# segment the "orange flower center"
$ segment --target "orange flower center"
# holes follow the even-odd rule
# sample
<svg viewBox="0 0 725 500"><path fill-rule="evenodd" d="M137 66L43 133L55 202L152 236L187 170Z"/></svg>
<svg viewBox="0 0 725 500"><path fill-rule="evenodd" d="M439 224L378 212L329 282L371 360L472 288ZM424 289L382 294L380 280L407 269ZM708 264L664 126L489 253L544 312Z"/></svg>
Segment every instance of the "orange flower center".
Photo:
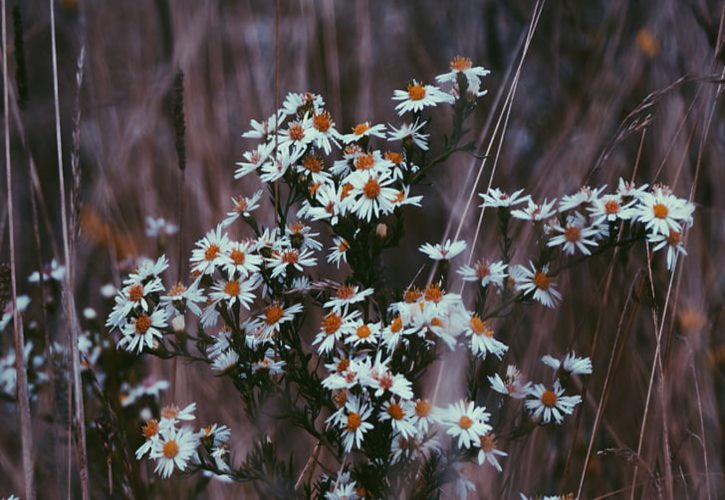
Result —
<svg viewBox="0 0 725 500"><path fill-rule="evenodd" d="M323 318L322 327L323 331L328 335L336 333L342 324L342 320L341 316L335 313L330 313Z"/></svg>
<svg viewBox="0 0 725 500"><path fill-rule="evenodd" d="M205 259L208 261L214 260L220 251L220 250L219 246L215 244L211 244L206 250L204 254Z"/></svg>
<svg viewBox="0 0 725 500"><path fill-rule="evenodd" d="M290 250L284 252L281 257L282 262L286 263L287 264L295 264L298 262L298 258L299 256L297 251L295 250Z"/></svg>
<svg viewBox="0 0 725 500"><path fill-rule="evenodd" d="M134 302L138 302L143 298L144 294L144 288L142 284L138 284L132 286L128 291L129 299Z"/></svg>
<svg viewBox="0 0 725 500"><path fill-rule="evenodd" d="M230 256L231 259L235 265L243 265L245 261L246 257L245 253L244 252L240 250L235 248L231 253Z"/></svg>
<svg viewBox="0 0 725 500"><path fill-rule="evenodd" d="M419 290L415 288L411 288L411 289L406 290L403 297L405 303L413 303L417 301L422 295L422 294Z"/></svg>
<svg viewBox="0 0 725 500"><path fill-rule="evenodd" d="M340 199L342 200L346 198L354 187L350 182L343 184L341 191Z"/></svg>
<svg viewBox="0 0 725 500"><path fill-rule="evenodd" d="M465 430L469 429L473 424L473 420L469 417L465 415L461 416L458 423L461 428Z"/></svg>
<svg viewBox="0 0 725 500"><path fill-rule="evenodd" d="M415 408L415 412L417 416L422 417L428 417L432 410L432 406L428 400L423 399L416 402Z"/></svg>
<svg viewBox="0 0 725 500"><path fill-rule="evenodd" d="M321 172L324 168L324 163L322 158L316 155L307 155L303 160L303 167L307 170L313 173L317 173Z"/></svg>
<svg viewBox="0 0 725 500"><path fill-rule="evenodd" d="M580 241L581 237L581 231L579 227L573 226L568 226L564 232L565 239L570 242L575 242Z"/></svg>
<svg viewBox="0 0 725 500"><path fill-rule="evenodd" d="M347 400L347 395L346 391L341 390L336 392L333 396L333 401L338 408L342 407L346 404Z"/></svg>
<svg viewBox="0 0 725 500"><path fill-rule="evenodd" d="M667 236L667 241L669 245L674 246L678 245L682 240L682 235L680 232L674 231L670 231L668 238Z"/></svg>
<svg viewBox="0 0 725 500"><path fill-rule="evenodd" d="M386 390L390 389L393 385L393 379L391 375L387 374L380 378L379 383L380 387L385 390Z"/></svg>
<svg viewBox="0 0 725 500"><path fill-rule="evenodd" d="M338 247L338 251L341 252L345 252L348 250L349 246L348 242L346 240L342 240L339 244Z"/></svg>
<svg viewBox="0 0 725 500"><path fill-rule="evenodd" d="M604 209L606 214L611 215L618 213L620 210L620 204L615 200L608 200L604 205Z"/></svg>
<svg viewBox="0 0 725 500"><path fill-rule="evenodd" d="M380 195L381 189L380 185L375 178L370 178L366 183L363 188L363 193L367 198L372 199L376 199Z"/></svg>
<svg viewBox="0 0 725 500"><path fill-rule="evenodd" d="M137 319L135 325L136 333L140 334L144 334L148 331L151 326L152 322L149 316L145 314L141 314Z"/></svg>
<svg viewBox="0 0 725 500"><path fill-rule="evenodd" d="M336 367L336 369L337 373L341 373L345 371L349 368L350 364L350 360L346 358L341 358Z"/></svg>
<svg viewBox="0 0 725 500"><path fill-rule="evenodd" d="M487 434L480 437L480 445L481 449L485 452L489 452L495 448L495 437L491 434Z"/></svg>
<svg viewBox="0 0 725 500"><path fill-rule="evenodd" d="M347 420L347 425L346 427L349 432L353 432L357 430L360 426L362 422L362 419L360 415L354 412L349 412Z"/></svg>
<svg viewBox="0 0 725 500"><path fill-rule="evenodd" d="M336 292L336 298L343 300L348 300L352 298L355 294L355 289L350 286L341 286Z"/></svg>
<svg viewBox="0 0 725 500"><path fill-rule="evenodd" d="M493 337L494 332L476 313L471 318L469 322L472 331L477 335L484 335L488 337Z"/></svg>
<svg viewBox="0 0 725 500"><path fill-rule="evenodd" d="M363 324L356 329L356 333L359 338L363 339L367 338L371 335L371 331L369 327L365 324Z"/></svg>
<svg viewBox="0 0 725 500"><path fill-rule="evenodd" d="M269 325L276 324L282 317L284 313L284 309L276 302L265 309L265 317L264 321Z"/></svg>
<svg viewBox="0 0 725 500"><path fill-rule="evenodd" d="M238 281L234 280L227 282L224 287L224 291L227 295L234 296L238 296L240 292L240 286Z"/></svg>
<svg viewBox="0 0 725 500"><path fill-rule="evenodd" d="M424 295L424 299L427 301L437 303L442 299L444 294L438 285L432 284L426 288Z"/></svg>
<svg viewBox="0 0 725 500"><path fill-rule="evenodd" d="M323 133L329 130L332 125L331 117L329 113L325 111L323 111L313 116L313 124L314 128Z"/></svg>
<svg viewBox="0 0 725 500"><path fill-rule="evenodd" d="M554 391L550 390L546 390L541 395L540 399L543 405L550 408L554 407L557 401L557 395Z"/></svg>
<svg viewBox="0 0 725 500"><path fill-rule="evenodd" d="M401 331L403 327L403 325L402 320L400 316L396 316L390 325L390 329L392 333L397 333Z"/></svg>
<svg viewBox="0 0 725 500"><path fill-rule="evenodd" d="M364 122L357 125L352 129L354 134L359 136L363 134L370 128L368 123Z"/></svg>
<svg viewBox="0 0 725 500"><path fill-rule="evenodd" d="M171 420L171 419L175 419L179 412L178 406L174 405L168 405L170 406L165 406L161 411L161 415L163 418Z"/></svg>
<svg viewBox="0 0 725 500"><path fill-rule="evenodd" d="M304 137L304 128L299 123L295 123L290 126L289 133L289 137L294 141L301 141Z"/></svg>
<svg viewBox="0 0 725 500"><path fill-rule="evenodd" d="M157 419L150 419L142 428L142 433L145 439L149 439L158 434L159 429L159 425Z"/></svg>
<svg viewBox="0 0 725 500"><path fill-rule="evenodd" d="M417 84L408 84L407 91L410 99L416 101L420 100L424 98L426 94L425 88L421 85L416 83Z"/></svg>
<svg viewBox="0 0 725 500"><path fill-rule="evenodd" d="M392 403L388 408L388 413L392 419L398 420L402 420L404 416L404 412L402 408L399 404L395 403Z"/></svg>
<svg viewBox="0 0 725 500"><path fill-rule="evenodd" d="M374 158L372 154L362 154L354 161L354 165L357 170L365 170L369 169L374 166L375 162Z"/></svg>
<svg viewBox="0 0 725 500"><path fill-rule="evenodd" d="M163 453L164 457L168 459L172 459L176 457L179 451L179 446L175 440L169 440L164 444L163 449Z"/></svg>
<svg viewBox="0 0 725 500"><path fill-rule="evenodd" d="M450 69L457 71L463 71L472 68L472 62L470 58L464 57L459 55L454 57L450 64Z"/></svg>
<svg viewBox="0 0 725 500"><path fill-rule="evenodd" d="M179 282L173 286L169 289L168 295L174 297L182 295L187 289L185 285L184 285L180 282Z"/></svg>
<svg viewBox="0 0 725 500"><path fill-rule="evenodd" d="M476 267L475 271L476 273L477 278L481 279L485 278L490 275L490 270L489 266L485 263L479 263Z"/></svg>
<svg viewBox="0 0 725 500"><path fill-rule="evenodd" d="M550 279L544 272L538 271L534 274L533 281L534 285L538 288L542 290L548 290L550 283Z"/></svg>
<svg viewBox="0 0 725 500"><path fill-rule="evenodd" d="M667 207L664 204L658 203L652 207L653 213L655 217L661 219L665 219L668 215L669 211Z"/></svg>
<svg viewBox="0 0 725 500"><path fill-rule="evenodd" d="M385 158L390 161L396 165L400 165L403 161L403 156L401 153L393 152L386 152L385 154Z"/></svg>

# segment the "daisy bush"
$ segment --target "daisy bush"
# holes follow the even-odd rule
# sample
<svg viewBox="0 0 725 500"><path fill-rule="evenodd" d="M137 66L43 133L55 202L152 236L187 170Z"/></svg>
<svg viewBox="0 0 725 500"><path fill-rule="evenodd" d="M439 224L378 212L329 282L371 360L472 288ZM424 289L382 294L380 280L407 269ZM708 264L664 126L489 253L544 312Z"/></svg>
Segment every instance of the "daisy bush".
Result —
<svg viewBox="0 0 725 500"><path fill-rule="evenodd" d="M223 423L195 427L195 403L146 406L135 456L161 477L199 472L223 481L258 481L276 496L329 498L428 497L448 486L463 496L476 490L471 478L480 467L497 473L506 467L507 448L542 425L554 430L575 414L582 404L581 382L593 372L591 360L574 352L542 353L538 380L526 380L499 329L519 305L555 309L564 298L557 285L565 274L577 275L578 265L615 249L646 248L672 272L685 253L683 236L693 223L694 205L662 185L636 185L623 179L615 186L583 187L575 193L553 193L545 200L520 189L510 193L493 186L480 194L481 209L495 213L499 252L478 256L474 239L444 238L415 247L406 237L403 214L424 211L430 175L455 153L467 154L466 123L485 94L484 79L490 72L459 55L451 62L449 71L427 81L414 79L392 92L396 123L381 123L366 115L349 128L337 123L319 94L290 92L272 116L253 121L243 135L247 149L232 176L241 194L232 198L227 212L195 243L182 281L170 282L166 255L142 262L117 291L106 325L118 349L133 356L184 359L207 364L209 373L227 380L240 396L239 407L252 422L271 412L282 432L262 436L245 458L230 453L231 430ZM400 247L427 272L409 277L407 287L395 288L383 263L384 253ZM458 387L439 392L441 357L452 352L465 361L467 375ZM127 401L150 395L156 401L169 382L150 381L127 391ZM308 453L288 460L279 453L280 439L291 440L310 443ZM160 238L177 229L165 221L149 219L148 235ZM446 112L452 116L450 129L432 128Z"/></svg>

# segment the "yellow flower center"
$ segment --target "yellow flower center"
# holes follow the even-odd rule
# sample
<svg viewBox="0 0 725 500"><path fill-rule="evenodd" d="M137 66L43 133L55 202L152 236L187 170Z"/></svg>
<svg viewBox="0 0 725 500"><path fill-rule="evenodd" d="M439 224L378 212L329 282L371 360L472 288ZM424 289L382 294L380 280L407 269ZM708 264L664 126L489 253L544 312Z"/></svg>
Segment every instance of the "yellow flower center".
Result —
<svg viewBox="0 0 725 500"><path fill-rule="evenodd" d="M150 419L142 428L142 433L145 439L149 439L158 434L159 429L159 425L157 419Z"/></svg>
<svg viewBox="0 0 725 500"><path fill-rule="evenodd" d="M245 253L239 249L235 249L230 253L230 257L234 264L238 266L239 265L243 265L245 261L246 257Z"/></svg>
<svg viewBox="0 0 725 500"><path fill-rule="evenodd" d="M296 141L301 141L304 137L304 129L301 124L295 123L290 126L289 132L289 136L291 140Z"/></svg>
<svg viewBox="0 0 725 500"><path fill-rule="evenodd" d="M432 404L427 400L423 399L416 402L415 407L415 412L418 417L422 417L424 418L429 416L432 410Z"/></svg>
<svg viewBox="0 0 725 500"><path fill-rule="evenodd" d="M346 427L349 432L353 432L357 430L360 426L362 422L362 419L360 415L354 412L349 412L347 420L347 425Z"/></svg>
<svg viewBox="0 0 725 500"><path fill-rule="evenodd" d="M401 331L403 327L403 325L402 320L400 316L396 316L390 325L390 329L392 333L397 333Z"/></svg>
<svg viewBox="0 0 725 500"><path fill-rule="evenodd" d="M385 158L396 165L400 165L403 161L403 156L401 153L393 152L386 152L385 154Z"/></svg>
<svg viewBox="0 0 725 500"><path fill-rule="evenodd" d="M435 284L430 284L426 289L424 295L424 299L429 302L437 303L442 299L444 294L440 287Z"/></svg>
<svg viewBox="0 0 725 500"><path fill-rule="evenodd" d="M604 205L604 209L606 214L611 215L618 213L620 210L620 204L615 200L608 200Z"/></svg>
<svg viewBox="0 0 725 500"><path fill-rule="evenodd" d="M419 290L415 288L411 288L406 290L403 297L405 303L413 303L417 301L422 295L422 294Z"/></svg>
<svg viewBox="0 0 725 500"><path fill-rule="evenodd" d="M469 321L469 325L472 331L477 335L484 335L488 337L493 337L494 331L476 314L474 314Z"/></svg>
<svg viewBox="0 0 725 500"><path fill-rule="evenodd" d="M365 170L369 169L374 166L375 162L374 158L372 154L362 154L354 161L354 165L357 170Z"/></svg>

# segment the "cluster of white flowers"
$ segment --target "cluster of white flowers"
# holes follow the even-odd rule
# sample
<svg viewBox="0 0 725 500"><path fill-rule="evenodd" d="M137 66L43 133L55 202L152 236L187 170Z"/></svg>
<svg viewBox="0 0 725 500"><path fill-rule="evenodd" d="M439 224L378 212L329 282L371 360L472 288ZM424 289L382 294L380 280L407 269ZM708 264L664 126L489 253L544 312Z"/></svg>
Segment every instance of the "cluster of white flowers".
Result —
<svg viewBox="0 0 725 500"><path fill-rule="evenodd" d="M136 459L140 460L146 456L155 461L155 472L165 479L171 476L175 470L184 471L191 465L199 465L199 446L205 447L215 462L216 468L223 473L231 471L228 461L229 442L231 431L227 426L214 424L202 428L198 431L186 424L195 420L196 403L192 403L182 409L174 405L165 406L161 410L159 419L154 418L148 419L142 429L142 434L145 440L135 453Z"/></svg>

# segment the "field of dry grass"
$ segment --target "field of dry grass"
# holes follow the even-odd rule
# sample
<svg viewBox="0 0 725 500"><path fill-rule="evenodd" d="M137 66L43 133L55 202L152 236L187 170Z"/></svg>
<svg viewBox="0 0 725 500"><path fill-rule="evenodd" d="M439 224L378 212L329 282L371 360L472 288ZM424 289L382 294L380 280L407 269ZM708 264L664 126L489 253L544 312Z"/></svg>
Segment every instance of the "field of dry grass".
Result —
<svg viewBox="0 0 725 500"><path fill-rule="evenodd" d="M670 185L675 195L695 202L694 226L685 233L687 254L669 274L659 254L649 262L644 244L603 254L558 278L564 301L555 309L521 306L496 322L497 335L510 346L504 362L516 363L531 380L545 376L541 355L574 351L592 357L593 375L576 383L584 401L562 426L538 428L521 438L506 440L503 472L472 466L469 477L478 488L469 498L516 498L520 495L578 493L581 498L722 498L725 493L723 454L725 339L721 331L725 290L725 196L716 192L725 172L725 109L721 93L725 68L725 4L712 0L611 1L433 0L280 0L111 2L8 0L4 58L7 66L5 119L13 205L0 206L0 263L11 263L9 229L13 231L17 291L33 300L25 315L25 337L70 346L71 332L102 328L113 302L98 292L105 283L120 285L136 256L168 253L172 275L185 272L193 244L226 215L231 197L263 187L255 177L232 181L235 165L251 144L240 136L251 120L269 117L288 92L318 92L343 134L358 122L397 123L390 96L413 78L431 82L458 53L491 70L483 97L468 123L474 151L455 155L435 169L418 191L426 196L423 208L404 212L405 233L401 247L384 254L385 273L392 287L405 288L421 267L410 255L420 244L457 236L473 242L482 254L498 252L495 212L465 207L470 191L484 192L489 184L511 191L522 188L537 199L562 197L586 185L616 188L619 177L642 183ZM29 404L30 423L21 426L22 407L10 397L0 405L0 498L15 493L26 499L22 441L30 433L37 498L82 497L78 441L71 432L79 413L69 398L74 382L84 385L88 482L92 498L269 498L270 492L251 483L232 485L177 475L148 489L153 473L132 458L140 443L139 418L118 406L121 379L136 385L149 376L173 383L161 401L196 402L198 422L223 422L232 429L232 454L242 459L261 435L279 441L279 455L300 473L316 443L269 417L250 421L233 386L200 363L101 354L108 375L103 385L74 370L72 349L67 358L43 365L51 379ZM444 355L418 384L432 392L437 383L441 406L462 396L463 360L456 352ZM59 283L42 294L25 279L43 263L70 257L72 291ZM186 169L179 171L174 116L174 81L182 71ZM163 246L144 234L146 216L163 217L181 227ZM58 103L65 191L60 187L54 104ZM54 99L53 37L49 5L55 8L58 98ZM13 349L13 323L0 335L0 356ZM274 223L273 205L266 203L256 217L264 224ZM525 264L528 259L524 244L515 247L511 260ZM514 236L523 243L534 235L522 224ZM17 50L24 51L25 76L19 79ZM451 118L447 111L434 115L443 131ZM10 279L2 277L3 292L8 300ZM97 320L81 314L86 307L96 310ZM442 497L455 497L455 490L446 486ZM3 168L2 199L8 198ZM21 49L17 11L22 16Z"/></svg>

